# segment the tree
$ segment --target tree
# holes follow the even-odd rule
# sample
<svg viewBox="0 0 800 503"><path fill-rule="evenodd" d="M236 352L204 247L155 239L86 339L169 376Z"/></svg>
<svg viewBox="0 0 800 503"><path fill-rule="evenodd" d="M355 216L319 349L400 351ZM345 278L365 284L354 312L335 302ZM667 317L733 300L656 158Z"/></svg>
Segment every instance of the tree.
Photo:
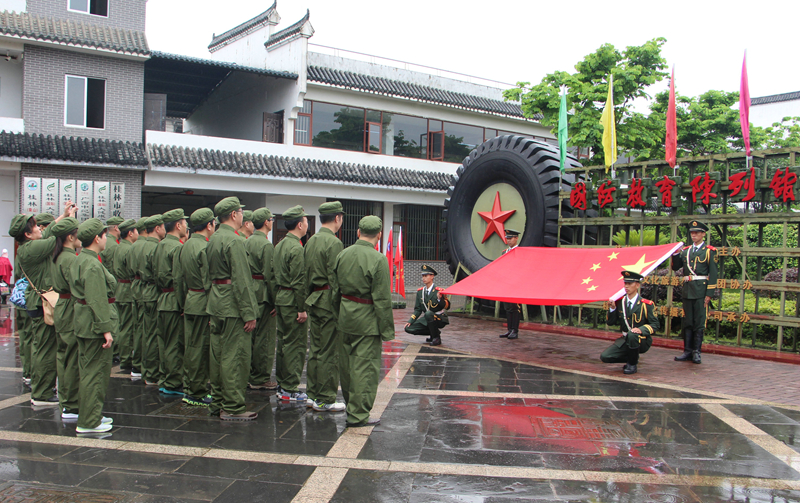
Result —
<svg viewBox="0 0 800 503"><path fill-rule="evenodd" d="M661 55L661 49L667 40L663 38L655 38L639 46L630 46L621 52L610 44L605 44L576 65L574 74L560 71L545 76L540 84L530 87L530 82L518 82L517 87L504 91L504 99L519 101L526 117L543 116L541 123L557 129L561 86L567 86L567 106L574 112L568 117L570 137L568 141L570 145L590 149L593 155L602 155L602 128L600 118L608 93L608 76L614 74L614 97L617 125L624 124L632 127L617 128L617 144L622 151L633 151L638 144L652 145L657 139L643 137L652 134L652 130L639 130L638 124L647 122L647 117L631 109L632 102L639 98L650 98L645 89L666 77L666 61Z"/></svg>

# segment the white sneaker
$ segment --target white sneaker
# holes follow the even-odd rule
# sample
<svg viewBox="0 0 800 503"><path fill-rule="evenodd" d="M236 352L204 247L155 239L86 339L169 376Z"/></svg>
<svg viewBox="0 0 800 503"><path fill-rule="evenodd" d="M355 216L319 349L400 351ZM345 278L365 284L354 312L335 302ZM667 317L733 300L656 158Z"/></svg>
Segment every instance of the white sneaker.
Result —
<svg viewBox="0 0 800 503"><path fill-rule="evenodd" d="M71 413L64 411L62 411L61 416L63 420L69 420L67 421L77 420L79 416L77 413Z"/></svg>
<svg viewBox="0 0 800 503"><path fill-rule="evenodd" d="M101 424L112 424L113 422L113 418L111 418L103 416L101 420Z"/></svg>
<svg viewBox="0 0 800 503"><path fill-rule="evenodd" d="M314 405L315 401L307 397L306 402L306 407L308 408L312 408Z"/></svg>
<svg viewBox="0 0 800 503"><path fill-rule="evenodd" d="M131 380L141 380L142 374L140 373L135 372L131 372Z"/></svg>
<svg viewBox="0 0 800 503"><path fill-rule="evenodd" d="M108 431L112 429L112 425L109 423L105 423L101 422L101 424L94 428L90 428L76 427L76 432L80 434L102 433Z"/></svg>
<svg viewBox="0 0 800 503"><path fill-rule="evenodd" d="M312 408L316 411L339 412L346 410L346 404L341 402L337 402L326 404L318 401L313 403Z"/></svg>

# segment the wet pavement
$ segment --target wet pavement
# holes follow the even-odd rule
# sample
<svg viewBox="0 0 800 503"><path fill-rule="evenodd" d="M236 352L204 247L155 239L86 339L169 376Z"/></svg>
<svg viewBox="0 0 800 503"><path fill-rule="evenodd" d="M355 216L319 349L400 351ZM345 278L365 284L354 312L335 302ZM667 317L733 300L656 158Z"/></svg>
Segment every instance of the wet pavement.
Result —
<svg viewBox="0 0 800 503"><path fill-rule="evenodd" d="M63 423L56 409L33 410L21 379L17 339L0 308L0 502L292 502L500 502L525 501L636 502L800 502L800 408L791 394L781 402L780 387L796 384L796 367L773 363L779 376L794 370L794 381L772 379L768 373L739 376L740 358L712 356L687 379L674 365L662 365L653 350L643 357L643 371L632 378L621 374L617 367L595 363L593 340L554 335L553 346L572 343L563 361L539 353L544 334L522 333L518 344L495 340L499 323L457 319L444 332L445 345L431 349L401 331L408 312L396 312L398 340L384 344L380 387L373 414L383 421L374 428L346 429L343 413L318 413L299 405L277 402L272 392L247 392L248 409L260 414L255 422L228 424L184 404L122 374L113 373L103 413L114 419L114 428L101 438L77 437L74 424ZM768 362L746 361L761 371L769 372Z"/></svg>

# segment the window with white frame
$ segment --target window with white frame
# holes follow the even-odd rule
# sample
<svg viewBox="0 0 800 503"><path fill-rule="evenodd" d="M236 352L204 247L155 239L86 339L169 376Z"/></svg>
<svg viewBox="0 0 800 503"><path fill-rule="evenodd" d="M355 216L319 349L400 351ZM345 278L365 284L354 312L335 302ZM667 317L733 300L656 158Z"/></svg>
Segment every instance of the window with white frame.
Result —
<svg viewBox="0 0 800 503"><path fill-rule="evenodd" d="M104 17L108 17L108 6L109 0L67 0L68 4L68 10Z"/></svg>
<svg viewBox="0 0 800 503"><path fill-rule="evenodd" d="M66 126L104 129L106 93L106 80L79 76L66 75L65 84L65 122Z"/></svg>

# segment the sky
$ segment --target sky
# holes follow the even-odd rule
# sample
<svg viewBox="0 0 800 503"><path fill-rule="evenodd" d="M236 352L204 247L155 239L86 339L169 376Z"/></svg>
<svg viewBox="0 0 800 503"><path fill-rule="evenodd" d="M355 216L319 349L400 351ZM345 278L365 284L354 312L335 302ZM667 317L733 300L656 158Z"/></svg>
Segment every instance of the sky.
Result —
<svg viewBox="0 0 800 503"><path fill-rule="evenodd" d="M278 0L277 9L282 19L277 29L288 27L310 10L310 21L315 30L311 43L376 55L513 84L519 81L539 83L546 74L559 70L573 73L575 64L607 42L620 49L658 37L667 38L662 53L670 67L675 66L676 92L693 97L711 89L738 92L744 51L746 50L751 97L800 91L800 67L789 58L796 47L796 20L800 7L790 1L764 1L747 3L737 0L724 3L705 0L660 2L622 1L564 1L544 2L540 0L397 0L392 2L369 0ZM214 33L221 33L267 10L273 0L147 0L147 36L151 49L209 59L207 47ZM651 95L668 87L666 80L650 89Z"/></svg>

